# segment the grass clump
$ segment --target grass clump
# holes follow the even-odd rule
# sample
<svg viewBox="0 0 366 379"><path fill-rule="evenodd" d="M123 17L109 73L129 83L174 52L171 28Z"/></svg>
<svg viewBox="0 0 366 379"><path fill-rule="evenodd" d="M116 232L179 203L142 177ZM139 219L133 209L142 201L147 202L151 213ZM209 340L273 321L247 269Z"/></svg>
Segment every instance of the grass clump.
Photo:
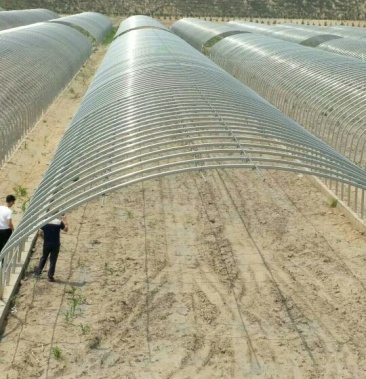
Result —
<svg viewBox="0 0 366 379"><path fill-rule="evenodd" d="M112 27L112 28L107 34L104 39L102 43L103 45L107 45L111 43L113 40L117 31L118 30L114 27Z"/></svg>
<svg viewBox="0 0 366 379"><path fill-rule="evenodd" d="M52 348L52 352L54 356L57 360L60 360L62 356L62 351L60 347L56 346Z"/></svg>
<svg viewBox="0 0 366 379"><path fill-rule="evenodd" d="M338 204L338 200L333 198L330 202L329 204L330 208L336 208Z"/></svg>
<svg viewBox="0 0 366 379"><path fill-rule="evenodd" d="M84 335L88 334L91 330L91 327L88 325L87 325L80 323L80 329L83 335Z"/></svg>
<svg viewBox="0 0 366 379"><path fill-rule="evenodd" d="M29 196L27 188L21 185L17 185L13 187L13 191L14 191L18 202L20 202L21 206L21 210L24 212L26 209L30 200L30 196Z"/></svg>

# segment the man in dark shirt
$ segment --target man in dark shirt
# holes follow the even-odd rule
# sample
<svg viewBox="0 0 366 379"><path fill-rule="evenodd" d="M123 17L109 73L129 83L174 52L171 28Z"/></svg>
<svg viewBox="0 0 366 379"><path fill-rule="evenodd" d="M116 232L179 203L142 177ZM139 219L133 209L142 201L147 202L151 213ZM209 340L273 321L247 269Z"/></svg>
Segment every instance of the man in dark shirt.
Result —
<svg viewBox="0 0 366 379"><path fill-rule="evenodd" d="M57 260L60 249L60 233L62 229L66 233L68 230L68 225L65 214L60 221L60 219L56 219L45 225L40 229L39 234L44 240L43 250L43 254L40 260L39 265L36 271L36 277L39 277L41 274L49 256L50 256L50 265L48 273L48 279L51 283L55 281L54 276L56 265Z"/></svg>

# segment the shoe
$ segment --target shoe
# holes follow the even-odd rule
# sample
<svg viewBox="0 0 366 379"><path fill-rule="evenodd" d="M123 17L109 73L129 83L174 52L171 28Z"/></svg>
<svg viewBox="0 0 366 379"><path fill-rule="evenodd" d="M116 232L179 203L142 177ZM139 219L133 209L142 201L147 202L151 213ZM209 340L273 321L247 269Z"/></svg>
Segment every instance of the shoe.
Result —
<svg viewBox="0 0 366 379"><path fill-rule="evenodd" d="M50 282L55 282L55 281L54 277L49 277L48 280Z"/></svg>

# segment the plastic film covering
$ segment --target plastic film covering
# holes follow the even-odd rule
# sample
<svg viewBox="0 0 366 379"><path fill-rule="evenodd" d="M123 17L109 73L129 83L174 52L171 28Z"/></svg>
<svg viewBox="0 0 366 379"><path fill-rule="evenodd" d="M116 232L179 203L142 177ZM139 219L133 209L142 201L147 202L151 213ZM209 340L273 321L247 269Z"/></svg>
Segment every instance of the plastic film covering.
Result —
<svg viewBox="0 0 366 379"><path fill-rule="evenodd" d="M322 35L317 35L302 41L303 42L299 42L301 45L311 47L318 47L322 44L335 39L339 39L343 40L345 38L338 36L334 35L320 34ZM347 55L345 51L344 54L340 54L343 55Z"/></svg>
<svg viewBox="0 0 366 379"><path fill-rule="evenodd" d="M30 234L55 217L107 193L139 182L169 175L198 170L233 168L255 170L260 178L266 169L276 169L317 175L353 185L360 188L366 189L366 172L307 131L176 36L163 30L141 29L124 34L112 43L77 112L65 134L51 163L32 199L20 223L0 255L0 261L4 259L2 268L3 288L17 259L17 252Z"/></svg>
<svg viewBox="0 0 366 379"><path fill-rule="evenodd" d="M94 38L97 43L100 43L105 37L112 29L112 24L111 20L107 17L99 13L93 12L86 12L78 14L69 16L54 20L51 22L64 24L78 27L86 31L90 35Z"/></svg>
<svg viewBox="0 0 366 379"><path fill-rule="evenodd" d="M39 22L55 19L60 17L57 13L50 11L46 9L31 9L29 10L22 10L2 11L0 14L0 31L16 27L23 26Z"/></svg>
<svg viewBox="0 0 366 379"><path fill-rule="evenodd" d="M317 46L319 49L330 52L338 54L365 61L366 59L366 40L359 40L352 38L342 38L340 39L335 39L325 42L324 42Z"/></svg>
<svg viewBox="0 0 366 379"><path fill-rule="evenodd" d="M322 50L357 59L365 60L366 56L366 38L362 38L366 35L366 30L360 28L339 26L331 27L321 27L290 24L282 25L283 28L288 28L289 33L302 33L310 30L315 33L321 33L299 43L305 46L315 47ZM272 36L278 38L274 33Z"/></svg>
<svg viewBox="0 0 366 379"><path fill-rule="evenodd" d="M0 130L0 160L2 164L42 114L77 72L90 55L92 50L92 46L88 38L79 32L67 26L54 23L40 23L34 25L22 27L0 32Z"/></svg>
<svg viewBox="0 0 366 379"><path fill-rule="evenodd" d="M252 30L253 33L262 34L279 39L285 40L285 41L298 43L304 46L314 47L326 51L352 58L365 60L366 46L366 40L363 40L350 37L346 38L337 33L338 28L333 30L331 27L319 27L308 25L287 24L283 25L278 25L274 27L270 27L241 21L232 21L226 24L229 25L233 25L237 28L242 28L245 30Z"/></svg>
<svg viewBox="0 0 366 379"><path fill-rule="evenodd" d="M136 15L130 17L126 19L120 24L119 28L116 33L116 38L127 32L138 29L146 28L153 29L159 29L167 31L171 31L158 21L150 17L142 15Z"/></svg>
<svg viewBox="0 0 366 379"><path fill-rule="evenodd" d="M239 30L233 26L196 19L192 18L184 18L172 24L172 30L176 35L180 36L184 36L184 39L192 46L198 50L202 51L207 43L220 41L219 40L228 36L240 33L247 33L251 31Z"/></svg>
<svg viewBox="0 0 366 379"><path fill-rule="evenodd" d="M226 24L227 25L240 29L251 31L254 33L270 36L290 42L299 43L304 40L319 34L320 32L316 31L292 29L280 26L271 26L258 24L254 24L249 22L239 21L231 21Z"/></svg>
<svg viewBox="0 0 366 379"><path fill-rule="evenodd" d="M225 24L223 25L225 25L237 28L240 30L242 30L258 34L262 34L266 35L271 34L272 30L276 30L276 26L272 26L264 24L261 24L250 22L235 20L234 21L230 21Z"/></svg>
<svg viewBox="0 0 366 379"><path fill-rule="evenodd" d="M331 26L326 28L328 34L336 34L344 37L348 37L365 40L366 38L366 29L364 28L357 27L339 26Z"/></svg>

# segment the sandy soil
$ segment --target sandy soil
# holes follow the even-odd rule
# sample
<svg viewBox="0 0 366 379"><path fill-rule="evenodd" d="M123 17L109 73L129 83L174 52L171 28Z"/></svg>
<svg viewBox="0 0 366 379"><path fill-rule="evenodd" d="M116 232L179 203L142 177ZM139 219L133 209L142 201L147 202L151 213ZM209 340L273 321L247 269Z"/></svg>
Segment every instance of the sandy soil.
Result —
<svg viewBox="0 0 366 379"><path fill-rule="evenodd" d="M4 338L0 344L0 372L8 374L10 378L152 378L363 378L366 370L365 275L366 236L353 230L338 210L331 210L326 202L304 177L279 173L265 173L266 183L251 172L225 170L205 174L206 182L198 173L167 178L137 185L88 204L69 215L71 231L63 236L63 244L57 270L57 282L50 284L44 277L37 281L31 274L40 256L40 245L36 250L16 301L16 312L10 316Z"/></svg>
<svg viewBox="0 0 366 379"><path fill-rule="evenodd" d="M69 214L70 232L64 235L56 273L57 283L48 283L45 273L39 281L32 276L41 254L40 242L36 247L0 343L0 379L47 378L185 379L198 378L366 378L366 315L365 294L366 272L366 236L353 229L338 209L333 209L305 177L286 173L264 172L265 182L255 172L223 170L174 176L133 186L91 202ZM78 79L45 117L30 136L27 143L0 172L2 192L9 192L16 183L26 186L31 192L37 184L90 79L89 75ZM102 54L100 50L88 64L91 72L99 64ZM81 95L76 100L72 91Z"/></svg>

